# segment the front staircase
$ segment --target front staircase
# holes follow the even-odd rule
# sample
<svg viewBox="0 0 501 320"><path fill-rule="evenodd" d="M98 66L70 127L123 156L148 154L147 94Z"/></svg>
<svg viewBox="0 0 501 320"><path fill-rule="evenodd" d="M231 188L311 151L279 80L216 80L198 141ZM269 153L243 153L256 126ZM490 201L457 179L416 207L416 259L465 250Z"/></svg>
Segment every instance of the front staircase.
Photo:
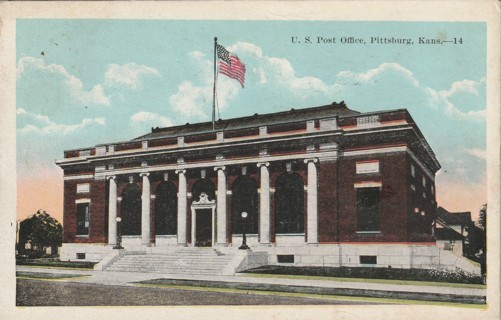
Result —
<svg viewBox="0 0 501 320"><path fill-rule="evenodd" d="M132 251L127 251L111 264L105 268L106 271L127 272L157 273L170 274L214 275L223 275L225 269L232 261L236 256L230 253L225 254L213 249L181 248L170 252L160 252Z"/></svg>

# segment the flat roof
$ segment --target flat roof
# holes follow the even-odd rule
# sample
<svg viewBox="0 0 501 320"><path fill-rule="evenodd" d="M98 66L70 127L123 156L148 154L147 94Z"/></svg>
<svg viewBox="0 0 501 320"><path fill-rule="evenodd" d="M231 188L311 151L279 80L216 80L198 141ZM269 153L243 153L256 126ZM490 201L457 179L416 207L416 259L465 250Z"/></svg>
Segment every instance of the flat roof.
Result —
<svg viewBox="0 0 501 320"><path fill-rule="evenodd" d="M223 120L220 119L215 122L215 130L211 122L204 122L192 124L187 123L182 125L160 128L153 128L151 133L132 139L131 141L147 140L207 133L218 131L236 130L254 127L278 124L283 124L291 122L312 120L324 118L346 116L352 116L361 114L360 112L349 109L343 101L339 103L335 102L329 105L298 109L292 109L285 111L263 114L259 114L255 113L254 115L242 117Z"/></svg>

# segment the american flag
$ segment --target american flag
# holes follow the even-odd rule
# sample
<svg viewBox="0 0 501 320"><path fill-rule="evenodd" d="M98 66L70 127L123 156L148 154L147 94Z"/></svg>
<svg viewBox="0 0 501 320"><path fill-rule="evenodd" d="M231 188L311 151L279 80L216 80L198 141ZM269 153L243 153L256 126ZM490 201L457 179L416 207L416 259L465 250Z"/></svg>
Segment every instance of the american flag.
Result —
<svg viewBox="0 0 501 320"><path fill-rule="evenodd" d="M241 84L242 88L244 87L245 75L245 64L242 63L236 55L229 52L221 45L217 45L216 47L218 55L219 60L219 73L223 74L231 78L237 80Z"/></svg>

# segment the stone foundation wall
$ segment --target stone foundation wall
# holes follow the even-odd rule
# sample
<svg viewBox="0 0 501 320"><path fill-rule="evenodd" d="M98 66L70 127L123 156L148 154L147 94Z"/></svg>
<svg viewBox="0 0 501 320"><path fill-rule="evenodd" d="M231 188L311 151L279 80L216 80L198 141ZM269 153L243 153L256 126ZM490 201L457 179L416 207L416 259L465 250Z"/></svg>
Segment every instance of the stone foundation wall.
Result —
<svg viewBox="0 0 501 320"><path fill-rule="evenodd" d="M60 255L60 261L87 261L98 262L105 258L108 255L113 252L113 246L105 244L64 243L59 249ZM80 255L83 254L84 256Z"/></svg>
<svg viewBox="0 0 501 320"><path fill-rule="evenodd" d="M457 256L434 245L416 244L350 244L294 245L297 241L290 241L288 246L267 246L253 245L255 239L251 237L248 242L251 246L245 265L261 265L265 264L274 265L340 267L362 267L440 269L454 270L458 268L467 272L480 275L480 266L463 257ZM62 261L100 261L113 252L112 246L103 244L76 244L64 243L60 250L60 257ZM140 238L125 238L122 245L129 251L162 252L175 251L178 247L174 245L158 245L151 247L145 247L140 244ZM213 247L223 253L232 253L239 252L238 248L241 244L241 238L234 237L234 242L232 246ZM304 239L304 235L296 237ZM267 258L267 264L262 260ZM164 239L170 243L171 239ZM253 261L253 257L260 261ZM84 253L83 257L77 255Z"/></svg>

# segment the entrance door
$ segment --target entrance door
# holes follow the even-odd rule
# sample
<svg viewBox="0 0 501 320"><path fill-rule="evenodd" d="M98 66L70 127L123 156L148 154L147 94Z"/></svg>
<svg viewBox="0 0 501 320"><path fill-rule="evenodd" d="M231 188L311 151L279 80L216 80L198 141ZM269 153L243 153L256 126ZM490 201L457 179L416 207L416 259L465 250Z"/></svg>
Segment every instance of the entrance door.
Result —
<svg viewBox="0 0 501 320"><path fill-rule="evenodd" d="M212 247L212 209L196 209L196 239L195 246L202 247Z"/></svg>

